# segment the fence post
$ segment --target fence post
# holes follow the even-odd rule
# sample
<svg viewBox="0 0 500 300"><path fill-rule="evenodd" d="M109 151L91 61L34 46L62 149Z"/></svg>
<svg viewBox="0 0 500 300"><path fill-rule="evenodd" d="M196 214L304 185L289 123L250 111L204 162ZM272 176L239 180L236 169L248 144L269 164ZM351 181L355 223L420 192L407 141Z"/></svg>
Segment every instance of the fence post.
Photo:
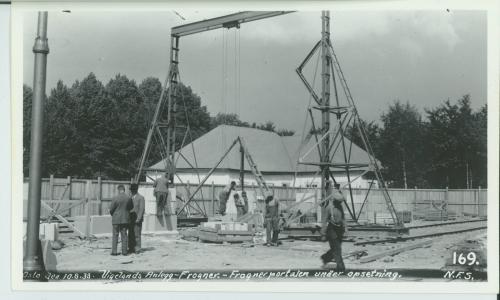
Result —
<svg viewBox="0 0 500 300"><path fill-rule="evenodd" d="M189 179L186 184L187 194L187 199L190 199L191 197L190 184ZM189 216L190 212L189 207L188 205L186 208L186 211L189 218ZM196 201L193 197L192 201Z"/></svg>
<svg viewBox="0 0 500 300"><path fill-rule="evenodd" d="M215 190L214 181L212 181L211 186L211 195L212 195L211 199L212 215L213 216L215 216Z"/></svg>
<svg viewBox="0 0 500 300"><path fill-rule="evenodd" d="M477 193L477 206L476 204L477 212L477 217L480 217L480 204L481 190L481 186L478 186Z"/></svg>
<svg viewBox="0 0 500 300"><path fill-rule="evenodd" d="M72 192L72 180L71 176L67 176L67 184L69 185L68 190L68 200L71 200Z"/></svg>
<svg viewBox="0 0 500 300"><path fill-rule="evenodd" d="M50 175L49 184L49 200L54 200L54 175L52 174Z"/></svg>
<svg viewBox="0 0 500 300"><path fill-rule="evenodd" d="M72 192L72 183L71 176L67 176L68 191L67 194L68 200L71 200ZM72 216L71 212L72 210L71 208L68 212L69 216Z"/></svg>
<svg viewBox="0 0 500 300"><path fill-rule="evenodd" d="M97 181L97 187L98 191L97 192L97 197L96 195L98 202L98 214L101 215L102 215L102 181L100 176L98 176Z"/></svg>
<svg viewBox="0 0 500 300"><path fill-rule="evenodd" d="M321 206L318 206L318 199L317 194L318 194L316 189L314 189L314 204L317 209L316 210L316 222L322 222L323 215L322 212ZM300 220L299 218L299 222L300 224Z"/></svg>
<svg viewBox="0 0 500 300"><path fill-rule="evenodd" d="M418 205L417 202L417 186L414 186L414 210L412 211L417 212ZM413 220L413 215L412 218Z"/></svg>
<svg viewBox="0 0 500 300"><path fill-rule="evenodd" d="M85 193L86 213L86 218L85 235L88 240L90 237L90 221L91 223L90 215L91 195L91 184L92 184L91 180L87 180L86 185Z"/></svg>

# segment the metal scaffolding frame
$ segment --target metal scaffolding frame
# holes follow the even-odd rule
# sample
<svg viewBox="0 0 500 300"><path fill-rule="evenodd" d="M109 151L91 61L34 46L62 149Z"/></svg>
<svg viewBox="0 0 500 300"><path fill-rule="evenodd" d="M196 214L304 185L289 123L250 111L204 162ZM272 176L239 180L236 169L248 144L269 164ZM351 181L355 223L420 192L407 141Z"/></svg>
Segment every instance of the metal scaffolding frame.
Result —
<svg viewBox="0 0 500 300"><path fill-rule="evenodd" d="M299 158L299 164L320 166L321 174L321 191L322 199L327 199L326 182L330 178L336 181L330 169L342 169L346 171L348 189L351 201L345 204L352 219L357 222L371 190L371 183L360 209L356 214L352 189L352 182L361 176L372 171L380 186L387 207L395 226L403 226L398 216L392 201L388 193L387 188L376 159L357 110L346 80L330 40L330 15L328 11L322 11L322 38L311 50L296 70L297 73L317 105L308 109L316 142L305 154ZM357 129L363 143L364 148L368 154L367 163L351 163L352 139L348 148L345 139L345 131L350 124ZM303 73L304 68L314 54L320 50L322 64L321 71L322 80L321 89L321 97L316 93L313 86L309 83ZM316 147L320 160L319 162L305 162L305 157L311 153ZM321 127L316 129L312 109L320 110L321 114ZM345 95L346 103L341 103L337 85L338 80ZM366 168L364 172L355 178L350 177L352 170ZM334 161L335 154L340 151L343 161L339 162ZM330 128L330 115L335 115L335 128ZM334 105L330 103L331 85L333 87Z"/></svg>
<svg viewBox="0 0 500 300"><path fill-rule="evenodd" d="M357 221L361 212L356 213L353 197L351 184L357 177L351 180L351 171L355 169L366 168L374 173L377 180L381 186L385 201L394 223L398 226L402 226L388 192L383 178L362 124L343 73L330 40L330 16L329 11L322 11L322 23L321 40L316 44L296 70L297 73L317 105L309 108L309 112L316 141L315 146L320 157L320 162L309 162L299 161L300 164L318 165L321 173L321 192L322 199L327 199L326 182L330 178L336 183L331 169L341 169L345 170L348 180L347 184L349 191L351 203L345 203L350 215L353 220ZM239 28L242 23L249 22L290 13L292 11L246 11L178 26L171 28L171 44L169 72L159 99L156 108L146 140L135 181L139 182L144 170L144 165L152 148L151 144L156 140L160 147L166 163L165 170L171 183L173 183L176 170L174 158L176 151L175 147L176 127L175 116L180 85L179 67L179 43L180 37L222 28ZM368 164L350 164L352 143L347 147L344 131L352 122L359 132L365 149L368 153ZM322 62L321 71L321 95L317 94L302 72L310 59L319 50ZM321 112L321 127L316 128L312 108ZM341 105L338 91L337 80L340 84L347 100L347 104ZM333 156L341 149L344 162L338 163L333 161ZM330 119L332 114L336 116L334 131L330 127ZM333 85L335 104L330 104L331 85ZM164 139L162 131L160 127L166 129L166 142ZM183 209L187 206L194 194L184 204ZM244 181L244 175L240 171L240 181ZM162 115L166 115L166 123L162 121ZM197 169L197 164L187 163ZM240 165L244 167L243 157Z"/></svg>

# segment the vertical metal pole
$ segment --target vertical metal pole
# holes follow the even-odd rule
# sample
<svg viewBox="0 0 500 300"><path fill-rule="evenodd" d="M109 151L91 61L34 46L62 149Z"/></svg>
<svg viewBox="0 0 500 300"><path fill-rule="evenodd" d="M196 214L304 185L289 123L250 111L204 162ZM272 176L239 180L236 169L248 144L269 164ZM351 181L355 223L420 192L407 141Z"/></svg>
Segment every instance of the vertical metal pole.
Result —
<svg viewBox="0 0 500 300"><path fill-rule="evenodd" d="M176 94L178 91L178 63L179 37L175 36L171 36L171 42L170 63L171 65L169 77L169 86L167 104L167 152L168 170L167 170L170 182L173 184L174 183L175 167L174 159L175 151L175 137L176 129L175 118L177 103Z"/></svg>
<svg viewBox="0 0 500 300"><path fill-rule="evenodd" d="M49 200L54 200L54 175L52 174L50 175L49 184Z"/></svg>
<svg viewBox="0 0 500 300"><path fill-rule="evenodd" d="M331 61L329 49L330 29L330 18L329 11L322 11L322 30L321 47L322 69L322 85L321 102L322 106L321 110L322 118L322 134L328 134L330 127L330 114L329 110L330 102L330 67ZM320 160L321 164L321 195L322 199L326 198L326 191L325 189L326 181L329 177L329 155L328 151L330 142L329 135L322 140L322 154Z"/></svg>
<svg viewBox="0 0 500 300"><path fill-rule="evenodd" d="M33 49L35 55L33 93L31 137L29 175L28 215L26 249L23 266L25 271L38 271L43 269L43 262L39 252L39 233L40 217L41 195L41 168L42 152L44 100L45 96L47 55L49 51L47 36L47 12L38 12L38 30Z"/></svg>
<svg viewBox="0 0 500 300"><path fill-rule="evenodd" d="M98 208L98 215L102 215L102 181L100 176L98 176L97 181L97 187L98 189L97 194Z"/></svg>
<svg viewBox="0 0 500 300"><path fill-rule="evenodd" d="M240 184L242 192L244 191L244 150L243 146L240 145L240 154L241 152L240 161Z"/></svg>
<svg viewBox="0 0 500 300"><path fill-rule="evenodd" d="M215 199L215 188L214 181L212 181L211 186L211 190L212 198L211 196L212 201L211 199L212 212L212 216L215 216L215 203L214 205Z"/></svg>
<svg viewBox="0 0 500 300"><path fill-rule="evenodd" d="M86 220L85 234L87 241L90 237L91 231L91 211L90 213L91 205L91 191L92 181L87 179L86 184L85 192L85 196L86 202L85 200L86 206L85 205L86 212L85 210Z"/></svg>

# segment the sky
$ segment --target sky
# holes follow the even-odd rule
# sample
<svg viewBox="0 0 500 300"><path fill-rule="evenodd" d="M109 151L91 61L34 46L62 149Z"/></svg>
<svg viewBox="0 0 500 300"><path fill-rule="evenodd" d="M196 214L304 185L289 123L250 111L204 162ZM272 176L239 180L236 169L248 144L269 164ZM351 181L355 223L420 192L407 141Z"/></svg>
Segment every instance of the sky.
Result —
<svg viewBox="0 0 500 300"><path fill-rule="evenodd" d="M382 113L397 99L414 105L422 112L427 108L434 108L449 98L453 103L463 95L470 94L473 108L477 109L487 103L487 50L486 13L481 11L418 10L412 11L353 11L331 11L331 40L360 115L364 119L378 122ZM306 112L310 99L308 92L294 71L321 37L321 13L309 11L293 13L243 24L240 29L220 29L180 38L180 71L181 81L192 88L212 115L221 112L238 114L243 121L262 123L271 119L279 128L303 131ZM170 27L228 14L234 12L179 10L155 12L50 12L48 24L49 49L47 72L47 93L54 87L59 79L69 86L92 72L105 84L119 73L135 80L138 84L147 77L158 77L163 83L169 67ZM36 13L26 13L24 17L23 58L24 82L32 87L34 58L32 48L36 32ZM303 72L311 83L316 78L315 88L319 88L321 64L315 72L318 59L315 55Z"/></svg>

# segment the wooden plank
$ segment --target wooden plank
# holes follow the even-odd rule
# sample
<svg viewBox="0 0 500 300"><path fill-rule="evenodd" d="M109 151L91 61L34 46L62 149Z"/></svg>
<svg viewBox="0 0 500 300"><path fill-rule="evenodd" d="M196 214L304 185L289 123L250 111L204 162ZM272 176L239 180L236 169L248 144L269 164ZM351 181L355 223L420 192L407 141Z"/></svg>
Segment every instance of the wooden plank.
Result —
<svg viewBox="0 0 500 300"><path fill-rule="evenodd" d="M81 238L85 238L85 234L79 230L72 224L63 217L61 215L55 214L54 216L60 221L64 224L69 228L79 235ZM43 201L41 201L42 206L48 210L53 213L55 213L55 211L47 204Z"/></svg>
<svg viewBox="0 0 500 300"><path fill-rule="evenodd" d="M91 193L91 186L92 182L89 180L88 179L86 183L85 196L85 201L86 205L85 209L86 215L85 235L87 239L90 238L90 226L91 220L90 213L90 209L91 203L90 205Z"/></svg>
<svg viewBox="0 0 500 300"><path fill-rule="evenodd" d="M98 209L98 214L101 215L102 215L102 181L100 175L97 180L98 189L97 193Z"/></svg>
<svg viewBox="0 0 500 300"><path fill-rule="evenodd" d="M215 186L213 181L212 180L211 189L211 195L212 193L211 202L212 212L212 216L215 216Z"/></svg>
<svg viewBox="0 0 500 300"><path fill-rule="evenodd" d="M54 199L54 177L51 173L49 181L49 199Z"/></svg>
<svg viewBox="0 0 500 300"><path fill-rule="evenodd" d="M252 235L255 233L251 230L247 231L235 231L221 230L217 232L219 233L217 234L222 235Z"/></svg>
<svg viewBox="0 0 500 300"><path fill-rule="evenodd" d="M365 263L369 262L388 256L392 256L398 254L402 252L411 250L428 246L432 244L432 240L427 240L422 242L421 242L410 245L405 246L394 249L392 249L385 251L372 255L364 257L359 260L361 263Z"/></svg>
<svg viewBox="0 0 500 300"><path fill-rule="evenodd" d="M70 200L64 201L53 200L51 201L44 201L47 203L54 203L69 204L73 204L65 208L56 210L52 210L55 212L52 214L50 214L49 217L50 217L54 214L54 215L57 214L61 215L62 213L71 209L78 206L82 205L86 200L87 199L83 199L78 201L73 200L69 201Z"/></svg>

